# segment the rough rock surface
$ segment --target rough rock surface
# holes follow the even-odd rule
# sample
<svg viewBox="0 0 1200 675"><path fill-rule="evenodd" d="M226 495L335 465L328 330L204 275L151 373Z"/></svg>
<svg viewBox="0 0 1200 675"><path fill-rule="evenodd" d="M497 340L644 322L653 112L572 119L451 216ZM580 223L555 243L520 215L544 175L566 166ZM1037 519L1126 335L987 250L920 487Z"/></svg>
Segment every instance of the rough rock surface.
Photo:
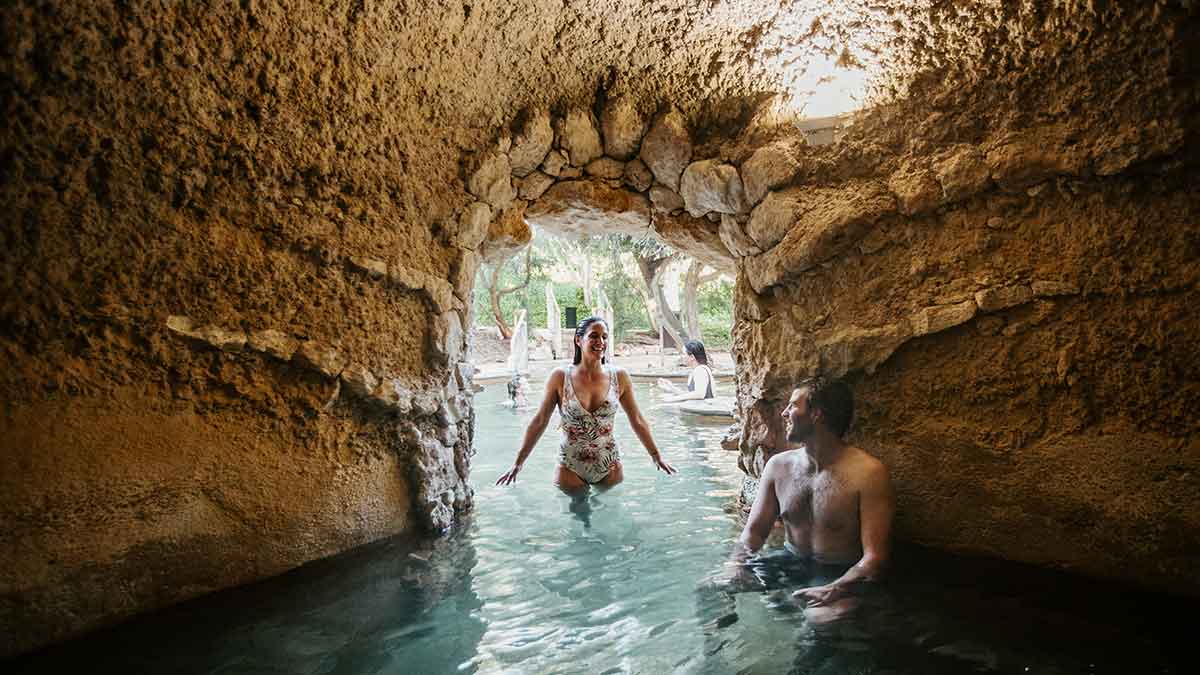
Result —
<svg viewBox="0 0 1200 675"><path fill-rule="evenodd" d="M611 187L603 182L595 180L572 180L557 183L540 198L532 203L525 215L529 222L554 232L576 236L594 235L607 232L619 232L636 236L644 236L650 229L650 206L645 196L625 189Z"/></svg>
<svg viewBox="0 0 1200 675"><path fill-rule="evenodd" d="M146 609L279 572L387 534L441 528L470 507L471 390L461 368L465 252L524 235L511 179L536 158L545 136L509 126L530 110L600 112L596 86L616 80L641 111L674 109L645 134L637 152L657 181L674 190L692 158L745 166L763 144L796 138L794 125L758 122L806 101L784 94L767 117L754 114L765 93L790 90L805 53L885 48L891 99L813 148L787 186L815 190L838 228L803 214L769 251L755 252L737 218L721 218L717 238L740 262L734 313L744 468L756 475L773 443L774 408L798 378L820 372L847 375L861 402L856 440L891 466L900 499L897 533L909 539L1200 595L1193 564L1200 550L1196 282L1196 9L1162 0L1133 3L725 2L700 10L684 0L642 2L312 3L104 3L14 0L0 7L3 237L0 316L4 413L0 418L0 499L3 650L19 652ZM569 159L553 149L541 160L545 175L568 180L599 155L594 138ZM872 222L851 206L863 184L885 186L896 212ZM661 230L716 255L711 221L661 223ZM294 351L315 340L349 363L333 378Z"/></svg>
<svg viewBox="0 0 1200 675"><path fill-rule="evenodd" d="M623 183L628 186L639 192L644 192L650 188L653 182L653 175L643 162L639 159L634 159L626 164L623 175Z"/></svg>
<svg viewBox="0 0 1200 675"><path fill-rule="evenodd" d="M757 220L752 215L748 228L750 236L766 251L746 267L749 281L757 293L830 259L851 247L885 216L895 211L895 199L875 182L861 182L838 189L816 188L799 192L789 208L784 209L782 215L771 209L771 217ZM780 230L787 232L776 244L767 243ZM755 209L755 214L772 206L769 198ZM771 226L789 220L790 224L772 231Z"/></svg>
<svg viewBox="0 0 1200 675"><path fill-rule="evenodd" d="M737 168L731 165L714 160L704 160L691 163L684 171L680 184L680 194L689 213L694 217L699 217L712 212L720 214L737 214L748 213L750 209Z"/></svg>
<svg viewBox="0 0 1200 675"><path fill-rule="evenodd" d="M529 115L519 134L513 139L509 155L512 173L514 176L521 177L527 176L543 162L550 150L554 139L554 133L549 112L544 110L539 110Z"/></svg>
<svg viewBox="0 0 1200 675"><path fill-rule="evenodd" d="M618 96L609 100L602 113L600 120L605 154L619 160L629 160L637 153L641 139L646 130L646 121L637 108L635 100L629 96Z"/></svg>
<svg viewBox="0 0 1200 675"><path fill-rule="evenodd" d="M684 209L685 203L683 199L679 194L667 187L660 185L656 185L651 187L648 193L649 198L655 209L658 212L670 214Z"/></svg>
<svg viewBox="0 0 1200 675"><path fill-rule="evenodd" d="M787 184L797 177L801 167L800 154L803 145L797 138L770 143L757 149L741 166L741 175L746 198L750 206L757 204L767 195L768 191Z"/></svg>
<svg viewBox="0 0 1200 675"><path fill-rule="evenodd" d="M532 232L525 218L527 208L525 202L519 201L495 217L491 222L486 237L479 250L482 259L487 262L495 262L509 258L522 249L532 241Z"/></svg>
<svg viewBox="0 0 1200 675"><path fill-rule="evenodd" d="M589 111L575 108L568 112L564 119L556 120L555 129L559 146L566 154L571 164L576 167L583 167L603 154L603 147L595 119Z"/></svg>
<svg viewBox="0 0 1200 675"><path fill-rule="evenodd" d="M657 181L676 192L680 190L680 180L683 172L692 158L692 145L686 121L678 110L671 108L655 118L642 142L640 154L640 158L651 171Z"/></svg>

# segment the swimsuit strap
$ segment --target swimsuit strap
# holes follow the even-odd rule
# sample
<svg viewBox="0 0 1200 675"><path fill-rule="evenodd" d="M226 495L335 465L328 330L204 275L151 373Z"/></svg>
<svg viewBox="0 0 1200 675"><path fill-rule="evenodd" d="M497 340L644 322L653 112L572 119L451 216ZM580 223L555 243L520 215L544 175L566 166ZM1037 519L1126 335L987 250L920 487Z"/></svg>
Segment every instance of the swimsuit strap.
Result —
<svg viewBox="0 0 1200 675"><path fill-rule="evenodd" d="M565 394L566 394L564 403L568 402L572 398L577 398L574 393L572 380L573 378L573 370L574 366L571 364L566 372Z"/></svg>

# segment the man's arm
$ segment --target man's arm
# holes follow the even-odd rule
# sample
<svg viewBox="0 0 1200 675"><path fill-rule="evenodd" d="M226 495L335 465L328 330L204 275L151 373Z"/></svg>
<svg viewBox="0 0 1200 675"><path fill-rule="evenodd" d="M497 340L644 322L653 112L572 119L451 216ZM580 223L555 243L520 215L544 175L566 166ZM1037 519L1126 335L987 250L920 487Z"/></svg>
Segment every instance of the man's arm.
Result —
<svg viewBox="0 0 1200 675"><path fill-rule="evenodd" d="M779 464L783 461L776 456L770 459L765 466L759 480L758 490L748 519L732 555L732 560L740 564L760 549L769 535L779 514L779 506L775 486L775 478L779 471Z"/></svg>
<svg viewBox="0 0 1200 675"><path fill-rule="evenodd" d="M818 604L830 602L849 593L851 585L861 582L878 580L890 558L891 552L890 536L895 507L895 497L886 468L881 462L875 461L868 470L860 490L859 501L860 530L863 552L862 558L838 579L821 587L808 588L797 591L795 595L801 595Z"/></svg>

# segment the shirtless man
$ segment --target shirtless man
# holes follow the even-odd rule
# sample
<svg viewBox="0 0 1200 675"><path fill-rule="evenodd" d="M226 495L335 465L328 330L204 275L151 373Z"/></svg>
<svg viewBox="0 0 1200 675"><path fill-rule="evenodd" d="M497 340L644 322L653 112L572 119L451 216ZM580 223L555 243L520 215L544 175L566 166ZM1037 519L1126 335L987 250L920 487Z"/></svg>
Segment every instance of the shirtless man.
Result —
<svg viewBox="0 0 1200 675"><path fill-rule="evenodd" d="M890 530L895 507L894 497L886 468L878 459L843 441L854 411L851 392L843 382L813 382L795 390L783 412L789 450L771 457L764 468L751 513L735 550L734 561L742 564L762 547L778 517L782 516L788 550L818 570L832 571L833 581L796 590L792 598L807 603L806 614L812 622L829 621L848 614L858 606L854 585L878 579L890 555Z"/></svg>

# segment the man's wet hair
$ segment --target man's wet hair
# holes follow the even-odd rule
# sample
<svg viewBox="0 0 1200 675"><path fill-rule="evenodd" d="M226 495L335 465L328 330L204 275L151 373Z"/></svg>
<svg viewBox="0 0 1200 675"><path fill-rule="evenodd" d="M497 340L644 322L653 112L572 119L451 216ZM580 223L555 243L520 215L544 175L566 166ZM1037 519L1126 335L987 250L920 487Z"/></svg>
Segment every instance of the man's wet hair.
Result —
<svg viewBox="0 0 1200 675"><path fill-rule="evenodd" d="M823 411L826 424L833 433L843 438L851 426L854 410L853 396L849 387L842 380L818 377L806 382L801 386L807 390L807 402L810 409L817 408Z"/></svg>

